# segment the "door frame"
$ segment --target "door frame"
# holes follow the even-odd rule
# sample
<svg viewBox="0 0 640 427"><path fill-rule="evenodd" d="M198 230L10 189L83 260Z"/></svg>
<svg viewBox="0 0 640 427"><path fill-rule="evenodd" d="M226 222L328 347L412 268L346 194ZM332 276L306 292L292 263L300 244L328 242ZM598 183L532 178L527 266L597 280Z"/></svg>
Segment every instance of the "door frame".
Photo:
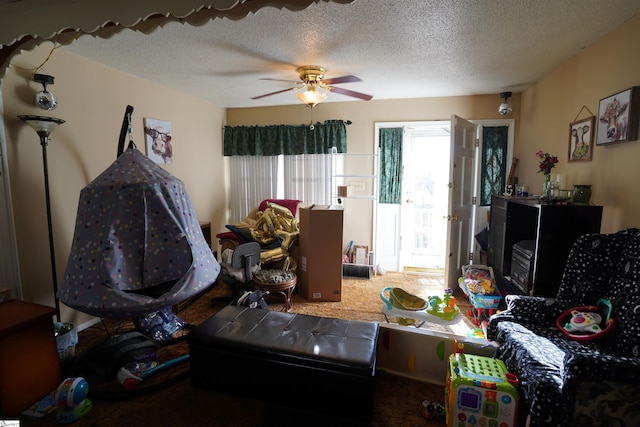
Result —
<svg viewBox="0 0 640 427"><path fill-rule="evenodd" d="M383 245L384 237L384 233L378 232L378 226L377 221L384 216L383 210L377 200L375 200L377 213L373 228L375 231L374 247L376 248L376 261L389 266L385 269L392 271L400 271L399 266L400 262L399 257L399 234L390 246L390 244ZM482 128L485 126L508 126L507 164L511 164L514 154L515 130L515 119L508 119L466 120L479 126L479 142L478 153L480 153L483 145L482 136ZM378 122L374 123L375 127L374 142L376 148L379 143L379 128L396 127L415 126L429 122L438 122L447 121L451 123L450 119L446 120L397 121L391 122ZM474 236L488 225L489 206L480 206L476 204L473 235ZM400 231L398 220L385 223L385 231L389 234L396 234ZM395 263L385 263L382 249L384 246L395 254ZM474 239L473 263L481 263L479 247ZM480 179L477 175L475 194L479 194ZM400 215L400 206L398 206L392 214L396 217ZM476 174L480 174L480 166ZM392 211L393 207L387 206ZM479 155L477 160L479 163Z"/></svg>
<svg viewBox="0 0 640 427"><path fill-rule="evenodd" d="M375 203L376 205L375 210L377 213L374 226L375 234L374 245L376 249L376 262L381 263L388 271L401 271L401 266L400 251L402 242L400 241L401 233L401 219L402 203L398 205L380 204L376 197ZM379 145L379 130L382 128L403 128L424 126L425 124L446 123L451 126L451 119L444 119L442 120L423 120L384 122L375 122L374 145L376 149ZM382 218L385 218L384 228L380 229L377 222ZM390 262L391 257L385 254L385 251L392 254L394 261ZM379 163L381 159L377 158L377 170L380 170ZM390 235L394 236L392 241L384 237Z"/></svg>
<svg viewBox="0 0 640 427"><path fill-rule="evenodd" d="M0 95L0 210L0 233L3 237L0 241L0 290L6 287L12 290L12 297L18 299L23 299L20 274L17 244L10 186L6 146L6 137L4 121L4 112L2 96ZM0 94L1 94L2 82L0 82Z"/></svg>

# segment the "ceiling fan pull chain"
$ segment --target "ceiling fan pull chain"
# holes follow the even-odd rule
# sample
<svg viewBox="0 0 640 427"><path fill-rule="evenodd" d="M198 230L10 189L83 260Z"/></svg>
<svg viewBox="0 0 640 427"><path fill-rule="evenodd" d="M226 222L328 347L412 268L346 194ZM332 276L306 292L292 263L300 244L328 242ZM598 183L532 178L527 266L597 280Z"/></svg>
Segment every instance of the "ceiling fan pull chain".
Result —
<svg viewBox="0 0 640 427"><path fill-rule="evenodd" d="M309 128L312 132L315 128L315 126L313 120L313 106L309 106L309 107L311 111L311 120Z"/></svg>

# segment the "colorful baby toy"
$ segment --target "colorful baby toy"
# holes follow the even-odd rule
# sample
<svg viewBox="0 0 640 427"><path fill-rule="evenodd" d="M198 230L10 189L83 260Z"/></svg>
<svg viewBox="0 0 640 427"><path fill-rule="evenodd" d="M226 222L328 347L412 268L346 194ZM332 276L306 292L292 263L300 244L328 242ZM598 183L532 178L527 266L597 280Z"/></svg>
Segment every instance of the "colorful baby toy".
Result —
<svg viewBox="0 0 640 427"><path fill-rule="evenodd" d="M87 398L89 389L87 381L82 377L72 377L64 380L57 388L55 396L55 401L59 408L56 414L56 422L64 424L71 423L76 421L88 414L92 408L92 402Z"/></svg>
<svg viewBox="0 0 640 427"><path fill-rule="evenodd" d="M443 298L436 296L429 297L429 307L427 310L428 313L446 320L453 320L459 313L459 309L456 304L456 298L453 296L451 288L447 288Z"/></svg>
<svg viewBox="0 0 640 427"><path fill-rule="evenodd" d="M561 332L569 338L578 341L588 341L597 339L611 332L615 325L615 320L611 318L612 306L608 300L604 299L599 299L596 306L581 306L572 308L566 311L557 318L556 325Z"/></svg>

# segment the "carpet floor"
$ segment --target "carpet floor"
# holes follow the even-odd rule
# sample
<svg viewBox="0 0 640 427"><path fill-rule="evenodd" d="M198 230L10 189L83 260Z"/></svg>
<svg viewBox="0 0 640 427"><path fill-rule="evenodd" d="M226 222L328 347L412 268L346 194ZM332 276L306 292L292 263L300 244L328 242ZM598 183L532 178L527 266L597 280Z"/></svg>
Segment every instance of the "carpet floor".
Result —
<svg viewBox="0 0 640 427"><path fill-rule="evenodd" d="M185 363L147 378L132 391L126 393L115 380L106 380L80 369L82 358L86 351L115 333L133 329L132 321L108 319L80 332L75 358L64 363L65 376L83 375L89 383L93 407L90 413L73 424L77 426L150 425L187 426L285 426L355 425L352 421L333 419L234 395L193 388L189 380L189 364ZM294 292L291 312L312 315L379 322L396 321L392 318L386 319L382 312L381 290L386 287L399 287L424 299L432 295L443 295L444 282L442 274L390 273L369 279L343 278L341 302L309 302ZM377 427L444 426L445 418L425 419L421 413L422 400L444 404L444 391L443 387L377 371L375 378L375 394L373 422L362 425ZM223 283L218 283L177 313L182 320L192 325L199 324L224 307L224 303L211 305L212 298L230 295L230 288ZM462 321L453 327L425 324L423 328L464 335L476 327L468 315L470 305L461 292L455 291L454 295L464 315ZM162 362L189 353L186 341L178 339L177 343L161 347L157 357ZM23 419L21 426L48 426L59 425L52 416L38 421ZM283 309L282 296L272 294L268 299L270 311ZM255 383L247 387L264 387L268 393L268 384L261 384L257 373ZM186 328L176 336L184 338L190 329Z"/></svg>

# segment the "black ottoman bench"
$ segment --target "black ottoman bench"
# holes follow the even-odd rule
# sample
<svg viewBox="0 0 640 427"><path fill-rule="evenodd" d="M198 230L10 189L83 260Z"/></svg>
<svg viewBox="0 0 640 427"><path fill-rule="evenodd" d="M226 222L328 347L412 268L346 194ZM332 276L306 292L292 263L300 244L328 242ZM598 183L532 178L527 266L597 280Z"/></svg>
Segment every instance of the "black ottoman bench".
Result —
<svg viewBox="0 0 640 427"><path fill-rule="evenodd" d="M379 324L371 322L337 319L241 307L229 305L191 331L187 337L190 354L191 382L193 386L238 394L292 408L310 414L327 414L343 419L366 422L372 420L376 358L376 346Z"/></svg>

